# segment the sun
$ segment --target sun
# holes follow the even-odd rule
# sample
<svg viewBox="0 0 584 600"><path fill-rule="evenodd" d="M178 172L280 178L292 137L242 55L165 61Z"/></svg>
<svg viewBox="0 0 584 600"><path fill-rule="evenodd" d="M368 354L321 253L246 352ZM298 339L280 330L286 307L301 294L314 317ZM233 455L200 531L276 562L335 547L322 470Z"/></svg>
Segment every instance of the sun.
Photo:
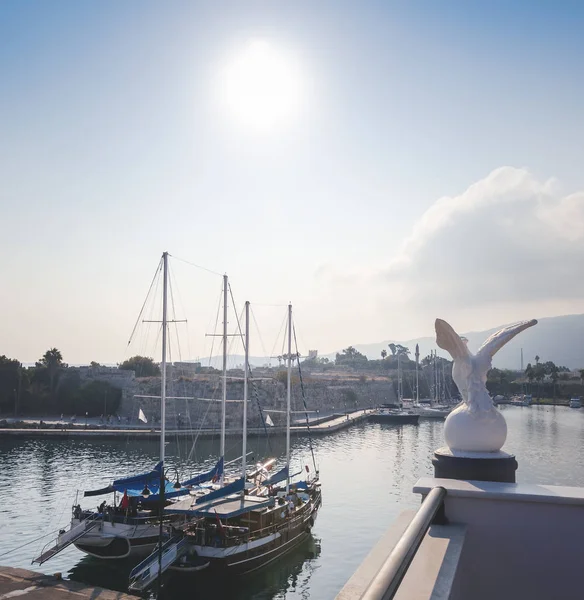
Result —
<svg viewBox="0 0 584 600"><path fill-rule="evenodd" d="M289 125L299 113L301 106L301 78L299 70L293 59L264 40L253 40L222 69L220 80L220 99L228 115L235 119L238 124L249 129L259 131L273 131Z"/></svg>

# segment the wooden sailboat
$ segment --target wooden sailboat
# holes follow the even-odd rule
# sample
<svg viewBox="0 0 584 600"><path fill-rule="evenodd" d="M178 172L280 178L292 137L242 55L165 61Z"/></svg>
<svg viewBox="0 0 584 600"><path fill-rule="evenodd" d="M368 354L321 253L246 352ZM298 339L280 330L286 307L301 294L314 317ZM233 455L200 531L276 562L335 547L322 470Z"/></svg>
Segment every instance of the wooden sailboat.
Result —
<svg viewBox="0 0 584 600"><path fill-rule="evenodd" d="M290 425L292 342L292 306L288 310L287 400L286 466L262 482L260 489L250 493L254 485L247 480L246 465L247 409L249 369L249 302L245 304L245 370L244 381L242 470L241 478L204 498L196 499L188 498L177 502L165 510L166 514L178 516L183 522L175 522L166 531L167 541L130 573L130 591L141 591L153 584L167 569L189 572L208 569L236 574L251 573L271 563L297 546L310 536L321 502L321 490L318 471L311 473L306 466L307 478L292 483L290 469ZM161 549L175 560L162 560Z"/></svg>

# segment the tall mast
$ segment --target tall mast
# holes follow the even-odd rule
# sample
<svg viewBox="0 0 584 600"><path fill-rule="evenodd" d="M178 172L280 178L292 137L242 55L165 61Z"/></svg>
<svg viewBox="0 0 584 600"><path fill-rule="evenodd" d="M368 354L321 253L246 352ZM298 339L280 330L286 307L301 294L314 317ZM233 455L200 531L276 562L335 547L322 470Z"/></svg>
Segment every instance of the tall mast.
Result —
<svg viewBox="0 0 584 600"><path fill-rule="evenodd" d="M445 368L445 364L443 360L442 365L442 371L441 375L442 379L442 401L446 401L446 387Z"/></svg>
<svg viewBox="0 0 584 600"><path fill-rule="evenodd" d="M292 305L289 303L288 310L288 344L287 367L287 399L286 422L286 465L287 469L286 492L288 495L290 483L290 421L291 399L291 364L292 336Z"/></svg>
<svg viewBox="0 0 584 600"><path fill-rule="evenodd" d="M228 287L228 278L226 274L223 277L223 345L222 368L223 377L222 378L222 394L221 419L220 457L224 458L225 452L225 439L226 417L227 374L227 309Z"/></svg>
<svg viewBox="0 0 584 600"><path fill-rule="evenodd" d="M437 390L436 369L436 350L432 351L433 357L432 367L433 385L433 401L436 402L437 394Z"/></svg>
<svg viewBox="0 0 584 600"><path fill-rule="evenodd" d="M415 353L416 365L416 404L419 405L419 374L418 370L419 366L419 344L416 344L416 349Z"/></svg>
<svg viewBox="0 0 584 600"><path fill-rule="evenodd" d="M247 451L247 410L248 388L249 366L249 301L246 301L245 306L245 354L244 377L243 417L243 437L242 460L242 476L244 479L244 488L242 496L245 496L246 459Z"/></svg>
<svg viewBox="0 0 584 600"><path fill-rule="evenodd" d="M401 371L401 362L400 360L401 356L401 352L398 351L398 357L397 355L398 361L398 403L401 403L402 399L402 392Z"/></svg>
<svg viewBox="0 0 584 600"><path fill-rule="evenodd" d="M434 358L435 362L436 384L436 401L439 402L440 400L440 382L439 363L437 359L437 351L435 351Z"/></svg>
<svg viewBox="0 0 584 600"><path fill-rule="evenodd" d="M168 252L163 252L163 296L162 335L162 356L161 379L161 428L160 451L160 461L164 462L165 456L165 412L166 390L166 361L167 339L167 294L168 272Z"/></svg>
<svg viewBox="0 0 584 600"><path fill-rule="evenodd" d="M440 376L439 363L437 359L437 351L435 351L435 359L436 381L436 401L439 402L440 400Z"/></svg>

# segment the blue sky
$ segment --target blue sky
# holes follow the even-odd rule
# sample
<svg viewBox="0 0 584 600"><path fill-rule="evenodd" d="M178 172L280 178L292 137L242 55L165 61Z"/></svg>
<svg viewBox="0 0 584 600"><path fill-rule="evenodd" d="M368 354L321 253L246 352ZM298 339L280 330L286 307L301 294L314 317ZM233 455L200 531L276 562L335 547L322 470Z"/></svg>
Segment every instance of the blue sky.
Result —
<svg viewBox="0 0 584 600"><path fill-rule="evenodd" d="M581 200L569 195L584 190L582 161L584 76L582 72L584 7L578 2L118 2L3 1L0 5L0 176L2 279L0 352L27 361L36 360L48 346L58 346L70 362L123 360L125 344L162 250L230 275L238 299L267 304L293 302L306 344L327 353L350 344L430 334L435 316L447 316L457 329L490 327L517 318L579 312L583 292L574 284L566 295L542 288L523 295L514 289L515 273L496 277L503 260L522 272L540 267L532 245L509 247L480 268L497 293L490 301L456 292L457 269L470 278L469 267L489 252L473 246L474 230L505 224L506 240L534 216L529 235L550 246L545 267L556 273L558 263L577 273L584 247L578 234L565 249L557 239L541 237L560 221L579 224ZM267 132L252 131L223 112L217 90L218 76L257 39L298 67L302 107L290 120ZM220 281L207 273L177 267L177 279L189 313L192 354L206 353L205 329L213 313ZM453 229L412 242L426 214L443 197L459 197L475 221L448 215ZM275 339L281 315L257 309L265 340ZM490 213L466 189L484 180L498 187L485 192ZM524 177L487 179L501 166L527 170ZM508 203L501 213L500 197L522 197L530 194L520 210ZM407 256L409 278L394 268ZM441 301L433 304L431 284L440 287ZM438 262L421 267L430 256ZM451 248L445 240L461 240ZM448 269L439 261L448 255Z"/></svg>

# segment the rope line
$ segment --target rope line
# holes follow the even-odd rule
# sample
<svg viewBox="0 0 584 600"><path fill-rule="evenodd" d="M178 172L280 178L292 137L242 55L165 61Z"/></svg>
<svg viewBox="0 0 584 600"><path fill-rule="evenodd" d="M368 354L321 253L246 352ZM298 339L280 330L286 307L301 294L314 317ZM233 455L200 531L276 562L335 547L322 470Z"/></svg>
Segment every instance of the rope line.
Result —
<svg viewBox="0 0 584 600"><path fill-rule="evenodd" d="M168 254L171 256L175 259L189 265L207 272L218 276L223 277L223 275L211 269L202 266L191 262L176 256Z"/></svg>
<svg viewBox="0 0 584 600"><path fill-rule="evenodd" d="M293 323L293 333L296 352L296 358L298 366L299 380L300 382L302 399L305 413L305 417L307 429L309 440L309 446L313 462L313 466L316 473L317 471L316 460L315 458L309 421L305 390L304 385L300 363L300 359L298 351L298 346L297 342L295 325Z"/></svg>
<svg viewBox="0 0 584 600"><path fill-rule="evenodd" d="M221 307L222 301L223 283L222 283L219 300L217 306L217 310L214 328L212 338L208 364L211 368L211 361L213 356L215 341L219 319L219 315Z"/></svg>
<svg viewBox="0 0 584 600"><path fill-rule="evenodd" d="M261 350L263 354L263 356L267 356L266 350L261 333L258 322L257 321L252 307L251 310L252 319L258 333L258 335L260 342Z"/></svg>
<svg viewBox="0 0 584 600"><path fill-rule="evenodd" d="M54 530L38 537L32 540L1 554L0 553L0 557L3 557L16 551L38 541L51 535L60 530L62 528L58 528Z"/></svg>
<svg viewBox="0 0 584 600"><path fill-rule="evenodd" d="M131 334L128 343L129 346L140 321L140 318L142 315L147 302L151 291L158 274L162 267L163 259L161 259L155 273L151 283L147 294L139 314Z"/></svg>
<svg viewBox="0 0 584 600"><path fill-rule="evenodd" d="M271 446L270 437L265 420L259 399L259 394L254 381L251 367L248 360L248 369L252 391L252 395L256 401L260 417L265 434L266 434L267 446L271 454ZM237 326L240 336L243 341L244 351L246 348L246 342L242 333L242 331L239 317L236 313ZM231 287L229 284L229 290L233 306L235 306L235 302Z"/></svg>
<svg viewBox="0 0 584 600"><path fill-rule="evenodd" d="M271 363L271 358L274 357L277 345L281 335L283 335L283 331L287 318L287 314L285 314L282 320L281 325L273 346L269 356L270 360L270 365ZM284 352L282 350L281 356ZM285 335L284 338L282 339L285 339Z"/></svg>

